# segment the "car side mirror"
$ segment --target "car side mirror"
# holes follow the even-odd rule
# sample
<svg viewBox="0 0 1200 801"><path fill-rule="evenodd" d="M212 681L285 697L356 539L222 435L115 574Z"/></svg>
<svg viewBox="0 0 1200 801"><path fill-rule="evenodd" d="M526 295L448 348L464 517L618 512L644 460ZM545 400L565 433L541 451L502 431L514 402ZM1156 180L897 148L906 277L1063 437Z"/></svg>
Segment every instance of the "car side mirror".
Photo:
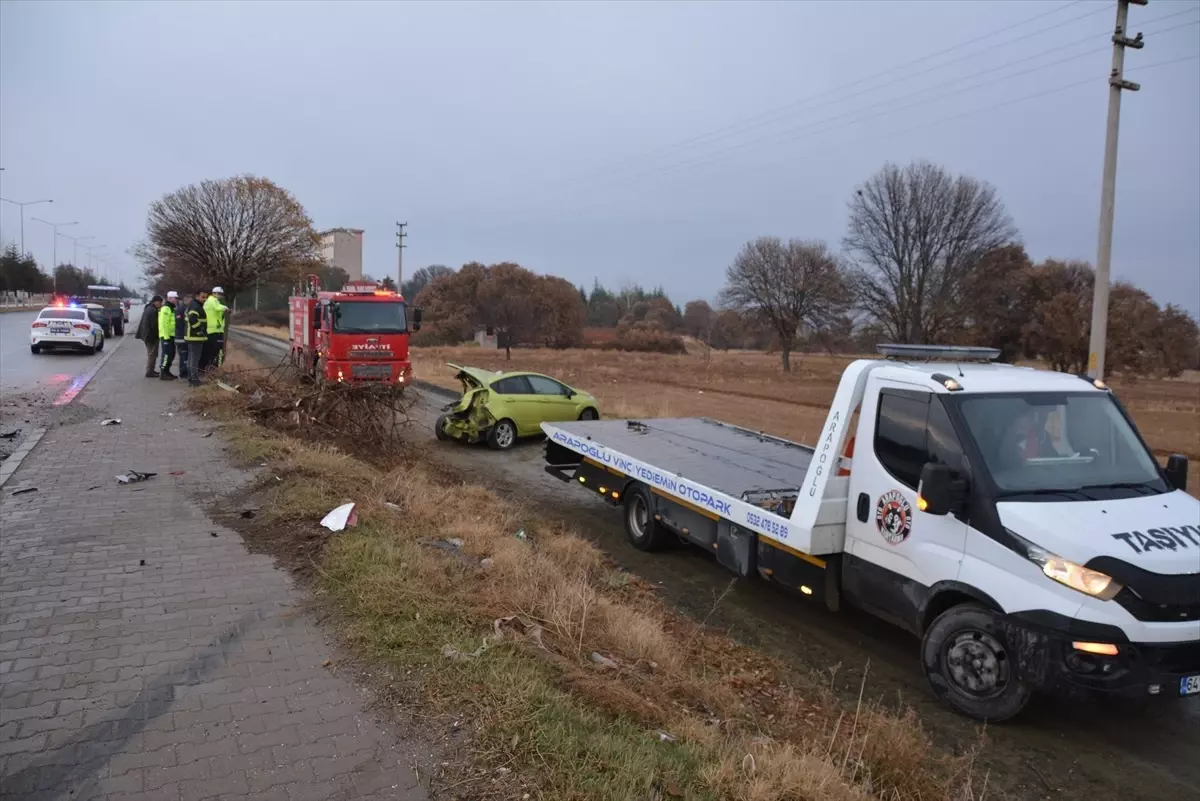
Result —
<svg viewBox="0 0 1200 801"><path fill-rule="evenodd" d="M1168 459L1164 472L1167 481L1172 488L1179 490L1186 490L1188 479L1188 467L1189 461L1187 456L1180 454L1172 454Z"/></svg>
<svg viewBox="0 0 1200 801"><path fill-rule="evenodd" d="M945 515L961 508L966 496L966 481L958 477L948 465L931 462L925 464L921 471L917 494L917 505L919 510L934 515Z"/></svg>

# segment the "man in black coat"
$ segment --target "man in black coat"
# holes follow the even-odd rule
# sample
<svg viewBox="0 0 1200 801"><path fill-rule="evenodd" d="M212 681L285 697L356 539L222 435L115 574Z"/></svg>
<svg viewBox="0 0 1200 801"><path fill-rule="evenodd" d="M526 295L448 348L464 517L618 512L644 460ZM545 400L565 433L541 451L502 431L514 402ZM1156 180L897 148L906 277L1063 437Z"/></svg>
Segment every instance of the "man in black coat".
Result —
<svg viewBox="0 0 1200 801"><path fill-rule="evenodd" d="M160 375L155 369L157 364L159 349L159 338L158 315L163 303L163 298L159 295L154 295L150 304L144 308L135 336L145 344L147 357L145 378L155 378Z"/></svg>

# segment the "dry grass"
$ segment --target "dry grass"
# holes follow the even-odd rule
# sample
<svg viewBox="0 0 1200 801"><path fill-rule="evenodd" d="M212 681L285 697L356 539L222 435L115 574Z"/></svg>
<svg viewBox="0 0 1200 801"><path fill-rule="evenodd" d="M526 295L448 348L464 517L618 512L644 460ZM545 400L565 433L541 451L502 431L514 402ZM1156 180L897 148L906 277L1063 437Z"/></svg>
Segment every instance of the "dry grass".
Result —
<svg viewBox="0 0 1200 801"><path fill-rule="evenodd" d="M332 446L283 436L239 419L235 396L208 388L196 397L211 415L227 420L238 456L271 465L260 522L304 534L330 507L349 499L359 503L360 524L330 539L320 564L319 586L338 611L349 641L409 680L425 714L450 714L469 723L478 764L492 769L459 787L459 798L531 797L563 801L685 798L694 799L974 799L971 756L955 757L936 750L912 714L897 717L869 704L846 710L820 688L793 686L776 662L672 613L638 580L613 581L613 569L599 550L560 524L542 521L535 511L444 473L417 453L382 471ZM422 543L431 539L461 538L464 560ZM447 658L443 647L474 653L487 638L490 646L474 657ZM514 769L509 782L495 780L499 766ZM253 385L253 374L242 374L238 383ZM598 664L599 653L616 665Z"/></svg>
<svg viewBox="0 0 1200 801"><path fill-rule="evenodd" d="M776 355L753 351L713 351L709 358L700 352L682 356L610 352L593 350L514 349L512 361L505 361L503 352L466 347L416 348L411 351L417 377L446 388L458 389L446 361L499 370L529 370L547 373L594 393L600 401L603 414L613 417L711 417L801 442L812 442L819 434L841 373L853 357L794 354L792 374L783 374ZM1184 453L1193 461L1200 460L1200 374L1192 372L1178 379L1127 381L1118 379L1111 382L1152 448L1162 458L1171 453ZM1200 470L1192 470L1188 491L1200 497Z"/></svg>

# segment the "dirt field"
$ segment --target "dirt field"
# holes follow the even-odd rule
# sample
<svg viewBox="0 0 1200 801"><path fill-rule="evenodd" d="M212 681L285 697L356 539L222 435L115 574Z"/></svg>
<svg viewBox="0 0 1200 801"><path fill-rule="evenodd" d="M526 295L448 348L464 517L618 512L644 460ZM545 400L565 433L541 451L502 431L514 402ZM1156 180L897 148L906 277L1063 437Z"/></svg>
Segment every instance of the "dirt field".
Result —
<svg viewBox="0 0 1200 801"><path fill-rule="evenodd" d="M414 369L419 378L447 388L458 388L446 361L497 370L528 370L546 373L596 394L607 417L707 416L804 443L811 443L819 434L840 373L854 357L830 357L826 355L793 355L793 373L783 374L777 356L750 351L713 352L710 359L696 353L680 356L589 350L514 349L512 361L505 361L504 352L470 347L412 349ZM1200 374L1190 374L1176 380L1113 381L1114 389L1134 417L1142 433L1161 459L1172 453L1186 454L1193 463L1200 462ZM1190 472L1189 491L1200 498L1200 466Z"/></svg>
<svg viewBox="0 0 1200 801"><path fill-rule="evenodd" d="M916 640L898 629L854 610L828 614L822 606L793 599L765 582L740 581L731 586L728 573L699 549L677 548L661 554L645 554L628 547L619 515L596 499L544 474L541 444L531 440L506 453L433 441L431 425L445 399L420 391L413 412L413 437L429 449L429 455L507 498L527 504L542 514L562 519L600 546L617 564L654 585L672 606L790 665L796 681L820 675L851 708L865 679L870 697L897 704L912 704L939 745L951 751L977 739L980 728L947 710L928 691L916 657ZM798 357L794 375L782 376L775 361L764 354L715 354L710 364L699 356L675 357L584 351L516 351L508 364L499 353L470 348L413 350L418 377L451 388L457 387L446 361L499 369L535 369L596 392L609 415L708 415L805 441L817 435L839 371L848 359ZM1081 705L1045 698L1018 721L988 729L979 768L989 776L987 797L1005 799L1045 798L1138 801L1191 797L1200 791L1200 764L1195 762L1200 705L1193 703L1166 706L1113 703ZM1158 382L1120 388L1156 448L1197 451L1197 399L1200 383Z"/></svg>

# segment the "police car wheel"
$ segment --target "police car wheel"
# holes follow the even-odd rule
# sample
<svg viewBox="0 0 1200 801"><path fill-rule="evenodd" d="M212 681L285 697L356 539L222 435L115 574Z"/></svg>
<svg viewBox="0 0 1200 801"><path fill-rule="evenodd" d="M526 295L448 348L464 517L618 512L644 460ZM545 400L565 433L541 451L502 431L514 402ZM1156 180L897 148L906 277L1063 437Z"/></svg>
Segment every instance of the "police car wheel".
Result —
<svg viewBox="0 0 1200 801"><path fill-rule="evenodd" d="M31 344L30 349L32 354L37 355L41 353L41 345L35 345Z"/></svg>
<svg viewBox="0 0 1200 801"><path fill-rule="evenodd" d="M445 425L448 418L446 414L438 417L434 425L436 439L440 441L446 441L450 439L450 437L445 430Z"/></svg>
<svg viewBox="0 0 1200 801"><path fill-rule="evenodd" d="M654 517L652 495L645 486L635 485L626 490L624 498L625 512L624 516L626 533L631 544L639 550L649 552L660 550L669 544L670 536Z"/></svg>
<svg viewBox="0 0 1200 801"><path fill-rule="evenodd" d="M929 626L922 640L922 660L926 676L935 694L958 712L980 721L1002 722L1019 714L1030 698L1033 688L1021 677L1015 654L1009 645L998 614L979 604L961 604L944 612Z"/></svg>

